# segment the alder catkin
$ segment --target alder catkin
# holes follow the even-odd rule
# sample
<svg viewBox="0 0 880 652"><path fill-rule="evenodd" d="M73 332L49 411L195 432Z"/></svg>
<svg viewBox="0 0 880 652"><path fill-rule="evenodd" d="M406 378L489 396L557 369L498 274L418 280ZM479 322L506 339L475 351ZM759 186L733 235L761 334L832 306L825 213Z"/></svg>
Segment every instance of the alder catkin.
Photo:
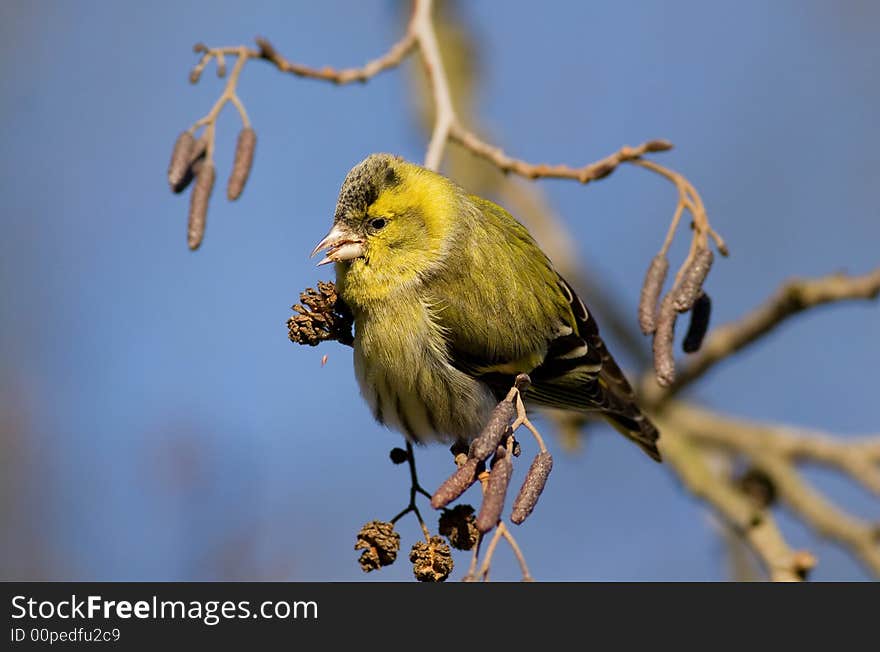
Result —
<svg viewBox="0 0 880 652"><path fill-rule="evenodd" d="M196 141L192 133L188 131L183 131L178 137L173 148L168 170L168 180L172 191L176 193L182 191L181 184L186 176L192 162L194 150L196 149Z"/></svg>
<svg viewBox="0 0 880 652"><path fill-rule="evenodd" d="M533 461L530 467L519 493L514 502L511 518L512 523L520 524L532 513L544 488L553 464L552 455L545 451L538 454Z"/></svg>
<svg viewBox="0 0 880 652"><path fill-rule="evenodd" d="M189 160L184 169L184 173L177 183L172 186L172 191L179 194L189 186L193 180L198 174L207 152L207 141L204 136L196 140L189 154Z"/></svg>
<svg viewBox="0 0 880 652"><path fill-rule="evenodd" d="M656 378L659 384L664 387L672 384L675 378L674 351L673 353L675 323L678 316L674 304L674 300L670 292L661 303L657 318L656 329L653 339L653 346L654 366Z"/></svg>
<svg viewBox="0 0 880 652"><path fill-rule="evenodd" d="M513 468L511 458L503 447L498 447L486 485L482 504L476 520L476 527L480 532L485 533L491 530L500 520L508 487L512 474Z"/></svg>
<svg viewBox="0 0 880 652"><path fill-rule="evenodd" d="M691 353L698 351L701 346L708 329L711 315L711 300L708 294L702 292L697 298L691 310L689 327L682 345L684 352Z"/></svg>
<svg viewBox="0 0 880 652"><path fill-rule="evenodd" d="M256 141L256 135L254 129L249 126L239 131L232 170L228 181L227 196L230 201L238 199L242 192L251 170L254 156Z"/></svg>
<svg viewBox="0 0 880 652"><path fill-rule="evenodd" d="M207 160L200 167L191 196L188 229L188 245L191 250L196 250L201 244L205 229L206 217L210 195L212 191L215 179L215 168L213 162Z"/></svg>
<svg viewBox="0 0 880 652"><path fill-rule="evenodd" d="M659 297L668 272L669 264L665 254L657 254L652 260L645 277L640 296L638 311L638 320L643 334L647 335L656 331L656 316Z"/></svg>
<svg viewBox="0 0 880 652"><path fill-rule="evenodd" d="M502 400L493 410L487 423L478 437L472 441L468 454L469 458L473 458L482 461L488 458L495 450L516 415L516 409L511 401Z"/></svg>
<svg viewBox="0 0 880 652"><path fill-rule="evenodd" d="M445 506L459 497L471 486L476 482L480 466L480 461L471 457L460 467L436 490L431 499L431 506L435 509L439 509Z"/></svg>
<svg viewBox="0 0 880 652"><path fill-rule="evenodd" d="M684 272L681 281L673 291L675 295L674 306L678 312L685 312L690 310L702 290L702 286L710 270L713 260L712 249L706 248L698 251L689 265Z"/></svg>

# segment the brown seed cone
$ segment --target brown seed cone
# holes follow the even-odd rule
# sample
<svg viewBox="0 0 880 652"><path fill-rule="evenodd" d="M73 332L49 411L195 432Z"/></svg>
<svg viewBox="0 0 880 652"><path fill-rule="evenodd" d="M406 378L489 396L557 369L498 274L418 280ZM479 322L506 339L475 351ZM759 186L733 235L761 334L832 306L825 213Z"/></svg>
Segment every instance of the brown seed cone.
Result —
<svg viewBox="0 0 880 652"><path fill-rule="evenodd" d="M668 272L669 264L668 260L664 254L658 254L652 260L645 277L641 292L638 310L638 318L641 330L646 336L656 330L656 316L659 297Z"/></svg>
<svg viewBox="0 0 880 652"><path fill-rule="evenodd" d="M476 522L477 529L484 534L494 528L500 519L502 514L507 490L512 474L513 468L511 458L503 447L498 447L491 471L486 486L482 504Z"/></svg>
<svg viewBox="0 0 880 652"><path fill-rule="evenodd" d="M409 558L413 565L414 575L419 582L441 582L446 580L454 568L454 564L449 547L440 536L433 536L428 542L420 541L413 545Z"/></svg>
<svg viewBox="0 0 880 652"><path fill-rule="evenodd" d="M513 506L511 521L516 524L521 524L533 511L544 488L553 464L551 453L545 451L538 454L533 461Z"/></svg>
<svg viewBox="0 0 880 652"><path fill-rule="evenodd" d="M228 181L227 196L230 201L238 199L242 192L251 170L254 156L256 141L255 131L250 127L246 127L239 132L232 170Z"/></svg>
<svg viewBox="0 0 880 652"><path fill-rule="evenodd" d="M400 535L396 532L392 523L379 521L371 521L363 526L357 536L354 550L364 550L359 559L359 564L364 572L369 572L391 564L395 561L400 545Z"/></svg>
<svg viewBox="0 0 880 652"><path fill-rule="evenodd" d="M188 245L191 250L196 250L201 244L205 229L206 217L210 195L212 191L215 179L215 168L213 162L207 161L201 165L191 196L188 230Z"/></svg>
<svg viewBox="0 0 880 652"><path fill-rule="evenodd" d="M711 312L711 300L708 294L701 292L694 304L691 310L689 327L682 345L684 352L689 353L693 353L699 350L709 327Z"/></svg>
<svg viewBox="0 0 880 652"><path fill-rule="evenodd" d="M449 510L444 510L439 519L438 530L441 535L446 536L451 546L460 550L471 550L479 538L479 533L475 524L474 508L470 505L460 504Z"/></svg>

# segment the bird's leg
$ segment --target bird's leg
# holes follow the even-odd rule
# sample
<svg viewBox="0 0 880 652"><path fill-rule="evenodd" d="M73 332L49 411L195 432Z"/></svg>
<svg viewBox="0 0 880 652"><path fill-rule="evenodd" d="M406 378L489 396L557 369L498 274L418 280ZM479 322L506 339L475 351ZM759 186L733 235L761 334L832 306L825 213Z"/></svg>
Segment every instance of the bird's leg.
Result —
<svg viewBox="0 0 880 652"><path fill-rule="evenodd" d="M431 535L418 509L416 502L416 498L419 493L431 499L431 495L420 484L418 480L414 456L414 450L411 442L406 439L406 450L407 462L409 467L411 483L409 504L398 514L390 522L395 523L401 518L410 512L414 513L419 523L425 537L426 541L430 541Z"/></svg>

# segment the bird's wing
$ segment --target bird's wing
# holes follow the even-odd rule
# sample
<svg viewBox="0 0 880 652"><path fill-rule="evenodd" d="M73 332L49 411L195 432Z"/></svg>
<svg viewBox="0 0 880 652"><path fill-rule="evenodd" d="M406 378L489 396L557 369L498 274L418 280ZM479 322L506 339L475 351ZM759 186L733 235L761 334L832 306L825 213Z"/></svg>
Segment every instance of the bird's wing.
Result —
<svg viewBox="0 0 880 652"><path fill-rule="evenodd" d="M459 246L434 284L437 322L445 336L450 362L459 370L486 383L500 400L509 390L517 373L529 373L532 383L523 398L534 404L561 409L602 413L616 429L639 444L652 458L660 460L655 442L660 434L637 407L633 390L602 341L596 321L571 287L556 271L525 228L500 206L486 200L472 197L480 217L469 224L466 246Z"/></svg>
<svg viewBox="0 0 880 652"><path fill-rule="evenodd" d="M575 325L575 329L563 327L547 336L545 349L538 356L528 355L515 359L488 359L456 348L454 337L449 341L452 363L462 371L490 386L500 399L509 390L517 373L528 373L532 382L524 397L528 403L559 409L601 413L613 427L639 445L653 459L660 461L660 453L655 445L660 433L638 408L634 391L602 340L597 324L583 302L565 280L557 274L559 292L563 294ZM561 325L569 321L563 317ZM498 337L505 337L505 333L498 333Z"/></svg>
<svg viewBox="0 0 880 652"><path fill-rule="evenodd" d="M533 383L525 397L540 405L565 409L599 411L620 432L635 442L650 456L657 461L662 461L656 444L660 433L639 409L633 389L602 340L595 320L569 284L559 276L560 285L567 298L577 324L577 333L551 342L544 362L530 373ZM580 344L574 345L575 336L580 340Z"/></svg>

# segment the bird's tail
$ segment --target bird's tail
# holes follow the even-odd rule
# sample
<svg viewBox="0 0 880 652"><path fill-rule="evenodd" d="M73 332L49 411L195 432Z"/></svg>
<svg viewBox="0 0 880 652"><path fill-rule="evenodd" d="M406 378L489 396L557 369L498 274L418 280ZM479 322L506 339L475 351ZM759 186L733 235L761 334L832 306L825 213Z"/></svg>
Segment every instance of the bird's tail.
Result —
<svg viewBox="0 0 880 652"><path fill-rule="evenodd" d="M624 375L600 339L596 337L592 344L598 348L602 359L602 368L599 374L598 382L603 391L604 406L603 415L610 424L622 434L636 443L653 459L658 462L663 461L657 445L660 434L657 428L641 411L636 401L635 393Z"/></svg>
<svg viewBox="0 0 880 652"><path fill-rule="evenodd" d="M636 414L632 416L626 416L615 413L604 413L603 415L610 424L619 432L636 443L653 459L658 462L662 461L661 455L657 447L657 443L660 433L650 420L636 409Z"/></svg>

